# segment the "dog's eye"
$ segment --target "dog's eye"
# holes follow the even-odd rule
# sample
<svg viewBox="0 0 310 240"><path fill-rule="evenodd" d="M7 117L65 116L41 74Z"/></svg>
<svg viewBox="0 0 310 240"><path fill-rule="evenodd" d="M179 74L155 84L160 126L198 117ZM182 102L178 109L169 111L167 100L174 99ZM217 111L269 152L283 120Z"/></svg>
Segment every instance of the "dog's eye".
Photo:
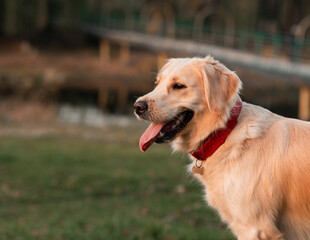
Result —
<svg viewBox="0 0 310 240"><path fill-rule="evenodd" d="M176 83L172 85L172 88L176 90L177 89L181 89L186 88L186 86L181 84Z"/></svg>

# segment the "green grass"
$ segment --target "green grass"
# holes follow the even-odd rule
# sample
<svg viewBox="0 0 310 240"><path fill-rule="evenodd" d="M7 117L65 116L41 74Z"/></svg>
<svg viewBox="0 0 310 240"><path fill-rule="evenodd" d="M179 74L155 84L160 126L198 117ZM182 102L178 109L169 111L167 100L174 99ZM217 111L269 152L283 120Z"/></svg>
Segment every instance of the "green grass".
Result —
<svg viewBox="0 0 310 240"><path fill-rule="evenodd" d="M234 239L220 222L214 212L207 207L202 198L202 188L186 172L185 168L188 161L186 156L178 155L171 155L169 148L161 146L154 146L146 153L141 153L136 145L124 144L119 145L105 142L55 138L33 139L10 138L0 140L0 240L25 239L60 239L67 240L92 239L96 240L105 239L109 240L120 239L145 240L158 239L162 240L191 239Z"/></svg>

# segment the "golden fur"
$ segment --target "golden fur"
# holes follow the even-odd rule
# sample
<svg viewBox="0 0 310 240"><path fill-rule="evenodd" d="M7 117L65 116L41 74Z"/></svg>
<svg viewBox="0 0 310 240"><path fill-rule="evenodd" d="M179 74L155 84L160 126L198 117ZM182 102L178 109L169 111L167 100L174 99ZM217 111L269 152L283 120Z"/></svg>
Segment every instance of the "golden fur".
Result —
<svg viewBox="0 0 310 240"><path fill-rule="evenodd" d="M270 240L274 239L289 240L310 240L310 123L298 120L286 118L275 114L263 108L243 102L243 107L238 120L238 124L221 147L208 159L203 164L205 170L203 176L195 175L205 188L205 198L209 205L217 210L222 220L227 223L230 228L239 240ZM193 118L183 131L179 133L172 143L173 149L178 151L193 152L211 132L224 126L229 116L230 110L239 99L239 91L241 87L241 82L237 75L208 55L205 59L195 58L172 59L159 71L156 89L137 100L146 100L149 105L148 114L144 119L155 122L164 122L170 119L184 109L191 109L195 113ZM176 82L187 86L183 89L175 90L171 87Z"/></svg>

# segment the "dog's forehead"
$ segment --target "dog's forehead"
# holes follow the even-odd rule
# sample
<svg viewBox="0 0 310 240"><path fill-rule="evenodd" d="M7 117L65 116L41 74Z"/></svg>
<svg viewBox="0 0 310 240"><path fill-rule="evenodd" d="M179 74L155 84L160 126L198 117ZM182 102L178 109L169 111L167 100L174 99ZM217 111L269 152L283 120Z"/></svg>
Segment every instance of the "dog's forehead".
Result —
<svg viewBox="0 0 310 240"><path fill-rule="evenodd" d="M189 79L192 79L194 76L199 74L198 67L199 69L200 63L200 59L196 59L187 58L183 59L173 59L168 62L159 73L158 76L158 83L161 82L165 82L167 81L179 79L185 81Z"/></svg>

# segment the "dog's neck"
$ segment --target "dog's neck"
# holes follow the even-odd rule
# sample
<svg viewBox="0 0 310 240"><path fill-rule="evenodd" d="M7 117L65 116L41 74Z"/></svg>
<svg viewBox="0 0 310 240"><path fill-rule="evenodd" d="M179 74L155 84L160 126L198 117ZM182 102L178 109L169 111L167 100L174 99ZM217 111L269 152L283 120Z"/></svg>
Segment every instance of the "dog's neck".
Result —
<svg viewBox="0 0 310 240"><path fill-rule="evenodd" d="M224 144L227 138L237 124L239 115L241 111L242 107L242 101L238 100L233 108L231 109L230 113L230 117L227 122L225 128L222 128L212 132L195 151L191 152L190 154L198 160L204 161L205 160L209 157L223 144Z"/></svg>

